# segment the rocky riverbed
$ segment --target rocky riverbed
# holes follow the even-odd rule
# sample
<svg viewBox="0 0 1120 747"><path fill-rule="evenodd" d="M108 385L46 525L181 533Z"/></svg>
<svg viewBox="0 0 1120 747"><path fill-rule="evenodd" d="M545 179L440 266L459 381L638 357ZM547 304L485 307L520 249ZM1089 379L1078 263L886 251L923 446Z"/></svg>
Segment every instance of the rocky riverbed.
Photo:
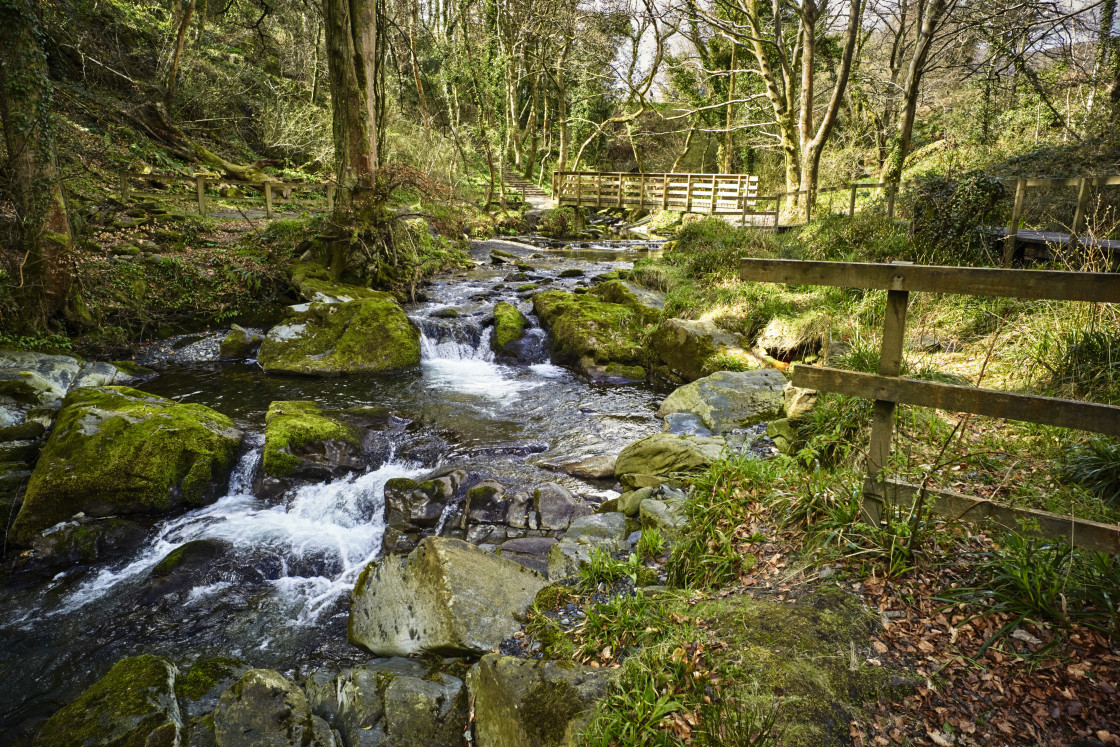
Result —
<svg viewBox="0 0 1120 747"><path fill-rule="evenodd" d="M0 734L6 742L107 744L118 738L202 744L461 744L466 728L483 744L552 744L568 741L611 683L606 672L536 661L514 645L525 612L544 588L578 574L595 550L626 555L649 526L670 539L684 530L682 476L731 453L764 456L783 442L782 421L812 400L773 369L720 372L714 362L743 356L743 368L760 368L745 342L701 324L664 319L658 294L626 280L631 261L648 247L626 242L572 248L493 241L474 246L475 269L434 282L422 302L402 307L383 293L326 283L310 268L299 274L304 301L272 330L234 329L160 342L136 356L147 365L86 363L70 357L0 352L0 437L4 456L0 484L7 520L0 668L8 684L0 693Z"/></svg>

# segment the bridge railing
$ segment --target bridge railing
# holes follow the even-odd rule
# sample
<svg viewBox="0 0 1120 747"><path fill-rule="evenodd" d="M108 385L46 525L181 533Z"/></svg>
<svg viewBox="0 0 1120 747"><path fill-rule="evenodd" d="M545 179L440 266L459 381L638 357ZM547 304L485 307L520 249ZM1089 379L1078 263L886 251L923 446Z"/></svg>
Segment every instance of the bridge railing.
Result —
<svg viewBox="0 0 1120 747"><path fill-rule="evenodd" d="M603 208L615 207L627 209L643 208L726 215L751 215L757 205L759 176L744 174L644 173L554 171L553 176L552 191L558 205Z"/></svg>

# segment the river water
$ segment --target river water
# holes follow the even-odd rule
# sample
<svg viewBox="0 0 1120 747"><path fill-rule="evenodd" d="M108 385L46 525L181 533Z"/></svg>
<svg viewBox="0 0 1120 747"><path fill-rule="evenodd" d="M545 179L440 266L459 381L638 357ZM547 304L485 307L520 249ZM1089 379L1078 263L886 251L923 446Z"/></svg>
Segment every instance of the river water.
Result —
<svg viewBox="0 0 1120 747"><path fill-rule="evenodd" d="M369 655L345 642L349 592L365 564L379 556L384 528L384 484L394 477L419 477L439 468L456 467L518 487L552 480L594 500L605 496L612 485L589 483L550 469L550 465L597 453L616 453L622 446L660 429L655 412L666 392L648 384L597 384L549 361L543 330L532 329L529 358L518 363L498 361L489 348L490 316L497 301L509 301L531 315L530 292L516 290L527 282L568 290L601 273L630 266L639 253L632 242L613 242L576 250L548 250L507 241L477 243L471 253L480 263L475 269L442 278L424 290L428 300L405 308L422 333L422 364L418 371L401 375L321 379L267 376L253 363L207 363L166 369L141 388L160 395L207 405L233 418L247 434L225 496L211 505L152 524L146 540L127 558L112 563L70 568L50 579L36 577L0 579L0 743L21 724L50 714L90 685L121 657L147 652L167 656L183 669L202 656L232 656L297 679L319 668L336 668L370 660ZM368 472L325 483L303 485L270 501L253 494L263 441L264 416L272 400L313 399L325 408L366 407L384 423L381 456ZM232 543L235 561L202 572L182 594L155 595L148 574L163 557L186 542L202 538ZM517 268L488 264L491 248L516 254L533 267L528 279L510 278ZM584 277L560 278L562 270L582 269Z"/></svg>

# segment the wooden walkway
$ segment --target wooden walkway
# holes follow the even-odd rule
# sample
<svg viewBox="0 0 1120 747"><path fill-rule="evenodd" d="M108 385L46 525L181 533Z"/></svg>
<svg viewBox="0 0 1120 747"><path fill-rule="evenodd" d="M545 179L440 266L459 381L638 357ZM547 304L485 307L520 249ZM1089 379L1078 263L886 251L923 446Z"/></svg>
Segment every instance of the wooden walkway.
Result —
<svg viewBox="0 0 1120 747"><path fill-rule="evenodd" d="M1049 245L1068 246L1074 243L1087 248L1098 248L1111 253L1120 253L1120 240L1100 239L1076 236L1064 233L1023 229L1019 229L1016 234L1015 239L1017 243L1021 243L1045 246ZM1008 227L987 227L988 231L995 236L1005 238L1010 234Z"/></svg>
<svg viewBox="0 0 1120 747"><path fill-rule="evenodd" d="M553 172L552 192L559 206L575 206L597 208L650 209L675 210L684 212L723 215L754 215L758 196L759 176L743 174L719 175L715 174L587 172Z"/></svg>

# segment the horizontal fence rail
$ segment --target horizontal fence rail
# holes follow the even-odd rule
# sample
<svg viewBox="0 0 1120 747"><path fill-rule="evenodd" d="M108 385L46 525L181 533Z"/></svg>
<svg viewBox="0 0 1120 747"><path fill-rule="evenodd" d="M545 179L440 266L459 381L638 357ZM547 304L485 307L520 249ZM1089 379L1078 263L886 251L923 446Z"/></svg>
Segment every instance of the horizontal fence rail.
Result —
<svg viewBox="0 0 1120 747"><path fill-rule="evenodd" d="M713 174L586 172L553 171L553 195L558 205L601 208L656 209L724 215L750 215L757 202L759 176L744 174L721 175Z"/></svg>
<svg viewBox="0 0 1120 747"><path fill-rule="evenodd" d="M1120 528L1029 509L1022 509L884 479L881 474L891 454L896 404L905 404L1055 426L1120 436L1120 407L1098 403L1076 401L901 378L901 369L909 292L920 292L1110 303L1120 303L1120 274L929 266L904 263L883 264L760 259L742 259L739 275L743 281L887 290L887 297L878 375L819 366L794 365L793 385L874 400L874 412L862 511L869 522L879 524L883 503L902 496L913 502L919 494L933 511L971 521L985 520L1018 529L1018 519L1035 518L1046 536L1067 538L1074 546L1120 553Z"/></svg>
<svg viewBox="0 0 1120 747"><path fill-rule="evenodd" d="M242 195L233 197L225 196L219 199L237 201L264 202L267 217L274 217L274 203L322 203L325 199L327 211L333 210L336 187L335 183L264 181L260 182L223 178L207 174L183 175L118 171L120 196L121 202L128 204L133 197L142 197L166 199L175 196L162 192L155 192L132 189L130 180L140 179L160 182L189 184L194 188L194 198L200 215L206 215L208 198L206 194L207 187L228 186L245 187L261 193L259 197ZM291 195L298 191L315 191L322 190L325 195L308 198L296 198Z"/></svg>

